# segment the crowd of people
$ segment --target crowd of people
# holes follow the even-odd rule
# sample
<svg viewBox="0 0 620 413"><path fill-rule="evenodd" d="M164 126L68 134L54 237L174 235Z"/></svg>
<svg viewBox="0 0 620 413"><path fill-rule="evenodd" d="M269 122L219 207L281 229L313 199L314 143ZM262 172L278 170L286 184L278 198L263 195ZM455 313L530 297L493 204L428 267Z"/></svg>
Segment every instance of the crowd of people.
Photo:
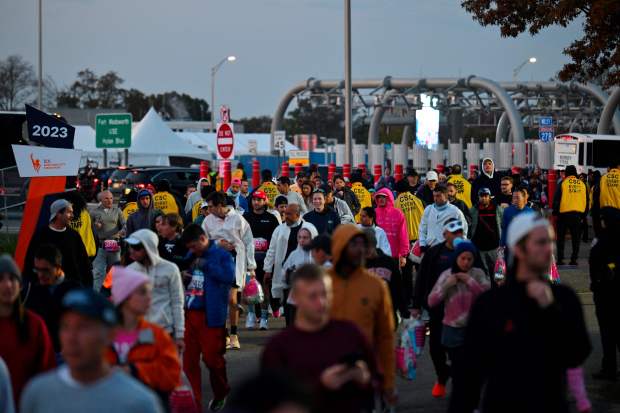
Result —
<svg viewBox="0 0 620 413"><path fill-rule="evenodd" d="M565 168L551 195L546 172L536 169L497 171L492 159L485 158L478 172L465 179L460 164L420 175L411 167L399 181L388 172L376 180L363 169L325 179L315 167L292 178L263 171L261 181L251 189L242 170L225 191L210 173L186 194L184 206L172 198L172 211L155 208L169 193L169 184L138 191L134 205L119 209L109 191L98 193L98 206L89 210L61 197L50 205L49 224L33 235L22 270L8 254L0 256L0 407L3 412L156 412L172 410L171 394L187 380L197 405L213 411L250 412L344 412L379 411L397 406L396 329L407 318L426 324L436 381L430 392L437 398L450 397L448 412L569 412L568 391L572 392L580 412L591 411L581 367L592 350L580 302L571 288L549 281L552 267L564 265L566 232L570 232L572 248L569 265L578 265L580 243L589 239L588 228L591 219L595 242L588 262L603 350L602 368L596 379L616 380L620 330L618 325L620 282L620 251L613 241L620 227L620 165L612 165L606 174L578 175L575 166ZM242 388L258 397L231 396L225 351L243 351L242 315L245 329L270 329L269 321L284 316L286 328L273 336L262 351L259 376ZM246 285L257 283L263 288L264 301L247 305L241 300ZM207 368L213 399L203 402L201 360ZM277 392L256 393L266 379L279 387ZM496 271L505 259L507 272Z"/></svg>

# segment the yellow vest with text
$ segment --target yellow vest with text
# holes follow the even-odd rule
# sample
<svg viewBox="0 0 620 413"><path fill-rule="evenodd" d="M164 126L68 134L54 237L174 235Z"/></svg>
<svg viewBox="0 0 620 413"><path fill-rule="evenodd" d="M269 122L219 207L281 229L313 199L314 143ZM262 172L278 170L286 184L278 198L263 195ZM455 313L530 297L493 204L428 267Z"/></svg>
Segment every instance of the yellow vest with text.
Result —
<svg viewBox="0 0 620 413"><path fill-rule="evenodd" d="M154 209L159 210L164 214L174 213L179 214L179 209L175 199L173 195L166 191L162 191L164 192L159 192L153 195Z"/></svg>
<svg viewBox="0 0 620 413"><path fill-rule="evenodd" d="M419 227L424 211L424 206L421 200L417 197L409 192L399 194L395 202L395 207L401 210L405 217L407 224L407 229L410 241L416 240L418 239Z"/></svg>
<svg viewBox="0 0 620 413"><path fill-rule="evenodd" d="M275 199L279 194L277 187L273 182L267 181L262 184L259 188L261 190L266 194L269 202L269 206L273 207L274 205Z"/></svg>
<svg viewBox="0 0 620 413"><path fill-rule="evenodd" d="M616 169L611 169L609 172L601 177L600 186L600 208L610 207L620 209L620 170Z"/></svg>
<svg viewBox="0 0 620 413"><path fill-rule="evenodd" d="M370 192L359 182L357 182L352 185L351 189L357 198L360 203L360 212L362 208L373 206L372 205L372 198ZM358 212L355 217L356 223L360 223L360 213Z"/></svg>
<svg viewBox="0 0 620 413"><path fill-rule="evenodd" d="M81 212L79 217L75 217L69 224L70 227L76 231L77 231L81 238L86 250L89 257L94 257L97 251L97 247L95 241L92 227L90 215L86 207Z"/></svg>
<svg viewBox="0 0 620 413"><path fill-rule="evenodd" d="M130 202L125 205L125 206L122 212L125 220L126 221L131 214L135 213L138 209L138 207L137 202Z"/></svg>
<svg viewBox="0 0 620 413"><path fill-rule="evenodd" d="M581 180L573 176L564 179L561 184L561 188L562 192L561 196L559 213L573 212L577 212L581 213L585 212L587 204L587 187Z"/></svg>
<svg viewBox="0 0 620 413"><path fill-rule="evenodd" d="M452 183L455 185L457 191L456 198L463 201L467 205L468 209L472 207L471 198L471 185L469 181L465 179L462 175L449 175L447 182Z"/></svg>

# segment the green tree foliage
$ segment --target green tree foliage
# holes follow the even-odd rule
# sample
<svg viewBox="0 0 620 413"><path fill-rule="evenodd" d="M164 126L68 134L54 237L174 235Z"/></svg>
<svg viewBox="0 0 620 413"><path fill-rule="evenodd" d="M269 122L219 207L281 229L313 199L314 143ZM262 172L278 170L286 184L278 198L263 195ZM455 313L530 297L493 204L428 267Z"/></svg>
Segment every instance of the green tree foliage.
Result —
<svg viewBox="0 0 620 413"><path fill-rule="evenodd" d="M268 116L257 116L259 117L241 118L236 122L243 124L245 133L270 133L271 129L272 118Z"/></svg>
<svg viewBox="0 0 620 413"><path fill-rule="evenodd" d="M564 81L573 80L584 82L595 79L601 79L606 86L620 85L620 1L615 0L463 0L461 4L483 26L493 25L499 27L503 37L515 37L527 31L533 36L546 27L557 25L564 27L578 19L583 19L583 37L572 42L563 52L571 58L572 62L566 64L559 73L559 78Z"/></svg>

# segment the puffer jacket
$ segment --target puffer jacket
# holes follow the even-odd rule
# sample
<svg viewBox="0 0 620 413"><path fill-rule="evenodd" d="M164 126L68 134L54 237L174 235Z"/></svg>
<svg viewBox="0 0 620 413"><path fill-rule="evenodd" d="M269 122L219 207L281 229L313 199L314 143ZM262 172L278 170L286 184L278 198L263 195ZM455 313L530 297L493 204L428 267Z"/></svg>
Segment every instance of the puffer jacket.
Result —
<svg viewBox="0 0 620 413"><path fill-rule="evenodd" d="M376 213L376 224L386 232L391 248L392 256L396 258L401 257L406 257L409 253L409 239L406 220L403 212L394 206L394 198L392 192L386 188L382 188L374 195L383 194L387 196L387 203L386 207L378 207L375 209Z"/></svg>
<svg viewBox="0 0 620 413"><path fill-rule="evenodd" d="M343 252L352 238L363 233L359 228L352 224L343 224L336 229L332 236L332 253L334 266L327 271L332 281L333 293L333 300L330 312L332 319L351 321L361 330L369 341L373 349L384 377L383 390L393 390L395 385L394 319L392 301L387 284L380 277L370 274L365 268L361 267L344 277L338 273L338 264L343 257Z"/></svg>
<svg viewBox="0 0 620 413"><path fill-rule="evenodd" d="M348 223L355 223L353 212L347 203L341 199L334 197L334 202L332 206L338 214L340 218L341 224Z"/></svg>
<svg viewBox="0 0 620 413"><path fill-rule="evenodd" d="M163 213L160 211L155 209L153 195L150 193L150 203L148 208L145 208L137 201L138 210L127 218L126 227L126 232L127 236L132 235L136 230L145 229L155 230L155 218Z"/></svg>
<svg viewBox="0 0 620 413"><path fill-rule="evenodd" d="M180 382L181 366L176 347L169 335L160 327L141 318L138 323L138 339L130 349L126 360L120 360L118 354L113 346L108 347L105 354L106 361L111 365L129 366L133 376L150 388L159 393L171 393Z"/></svg>
<svg viewBox="0 0 620 413"><path fill-rule="evenodd" d="M153 286L151 307L146 317L147 321L154 323L162 327L176 338L183 338L185 327L183 306L184 302L184 293L180 273L177 265L160 257L158 251L158 237L152 230L142 229L132 233L132 238L138 239L144 246L150 262L148 267L138 262L134 262L127 267L148 275Z"/></svg>

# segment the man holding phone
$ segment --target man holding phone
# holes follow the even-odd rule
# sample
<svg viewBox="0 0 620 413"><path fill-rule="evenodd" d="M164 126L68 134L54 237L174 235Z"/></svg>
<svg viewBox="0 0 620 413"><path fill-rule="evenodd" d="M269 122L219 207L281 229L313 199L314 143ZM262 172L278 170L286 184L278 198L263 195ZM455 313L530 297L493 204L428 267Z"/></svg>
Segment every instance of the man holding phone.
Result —
<svg viewBox="0 0 620 413"><path fill-rule="evenodd" d="M306 264L293 273L291 296L297 307L296 317L293 325L275 336L266 346L262 356L261 369L290 376L307 384L312 391L317 411L360 412L372 409L373 397L373 389L378 387L379 377L373 352L363 333L352 322L330 320L330 307L332 299L331 280L321 267L311 264Z"/></svg>

